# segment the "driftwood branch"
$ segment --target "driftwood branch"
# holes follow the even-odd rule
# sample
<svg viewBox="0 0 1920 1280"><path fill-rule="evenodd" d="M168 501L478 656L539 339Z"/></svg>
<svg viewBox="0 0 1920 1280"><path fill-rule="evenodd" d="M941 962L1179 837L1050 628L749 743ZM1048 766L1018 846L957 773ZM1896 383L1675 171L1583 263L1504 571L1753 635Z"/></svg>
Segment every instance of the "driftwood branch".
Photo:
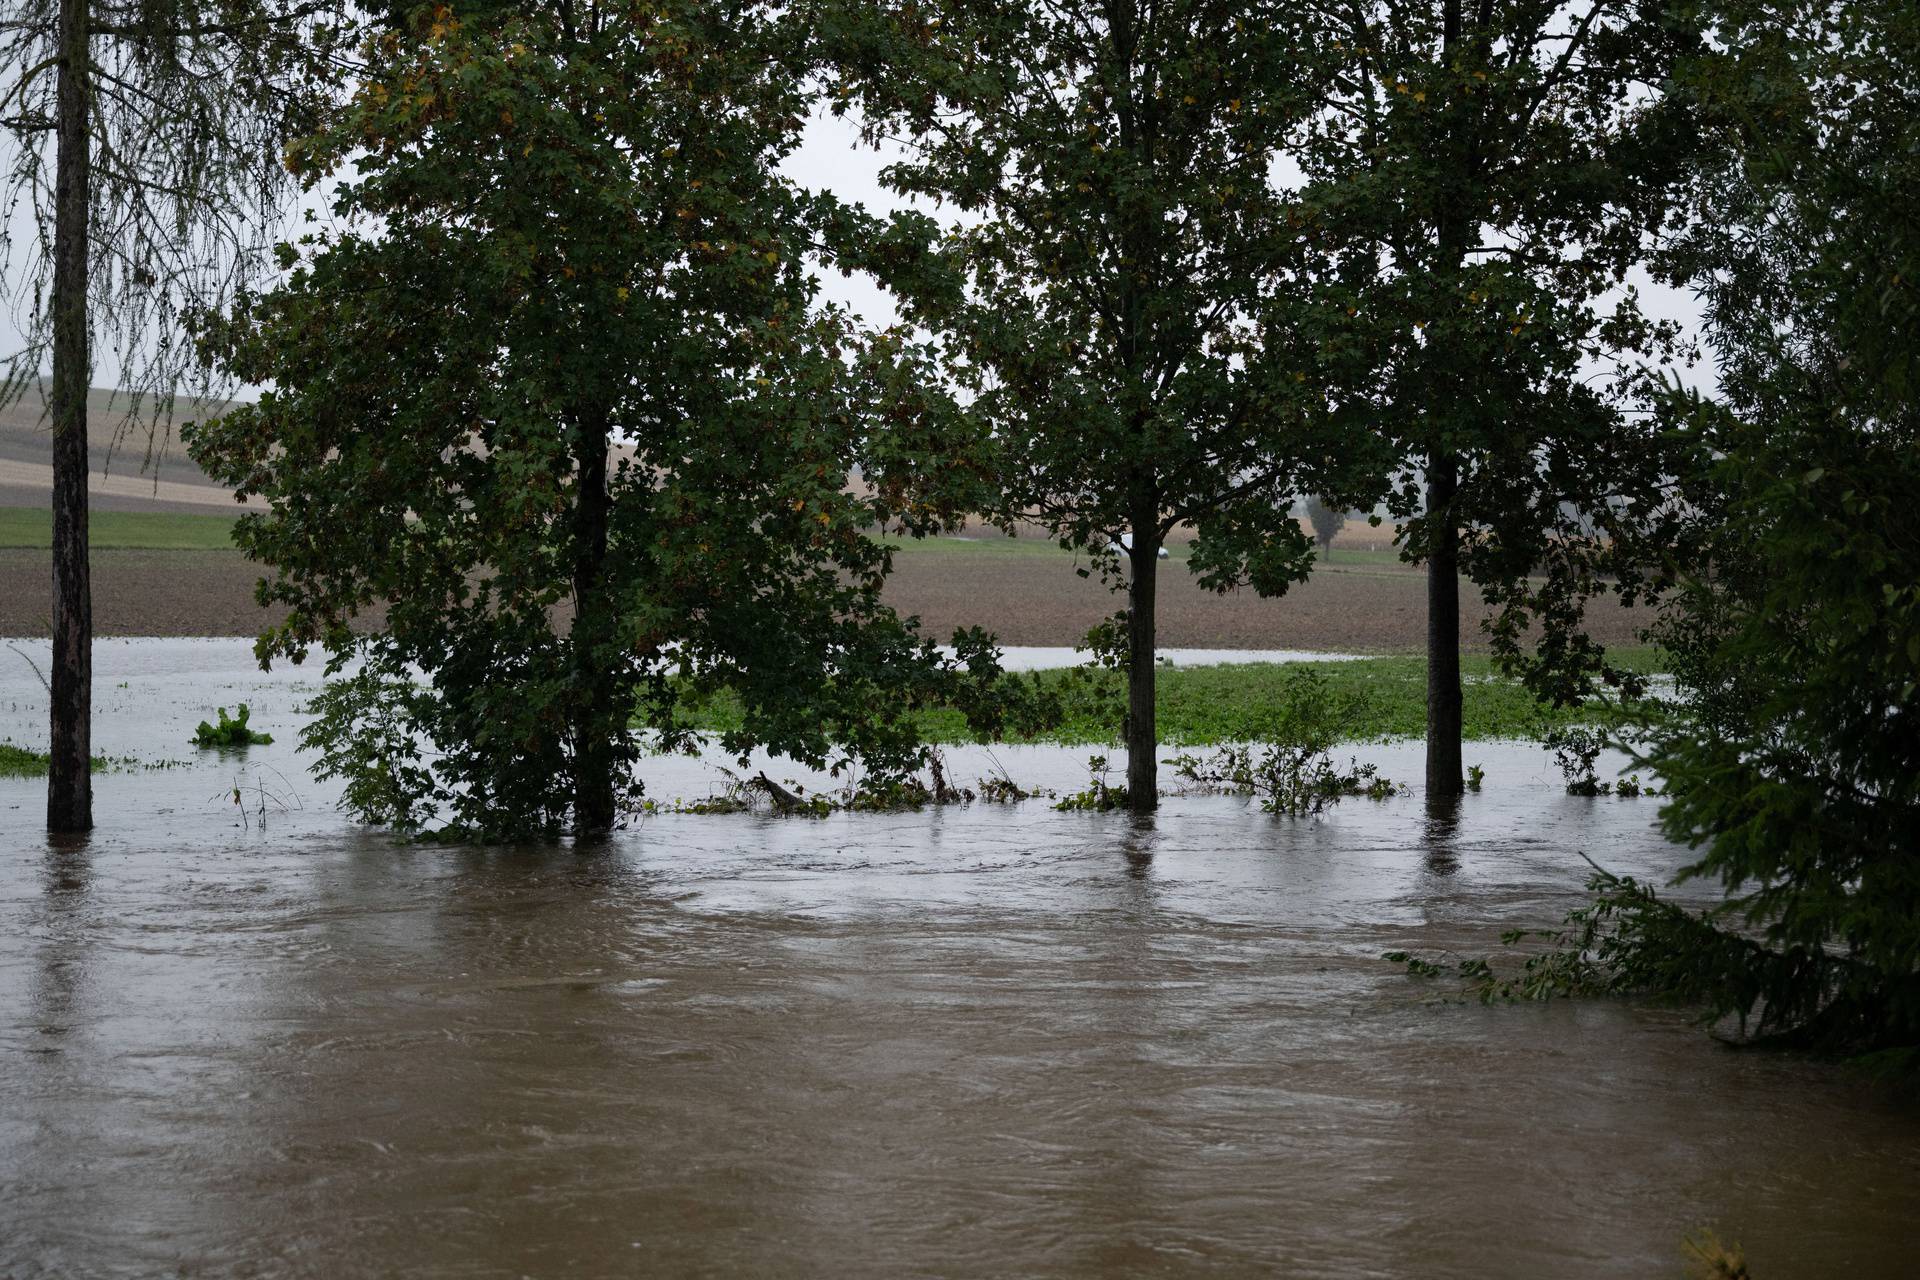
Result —
<svg viewBox="0 0 1920 1280"><path fill-rule="evenodd" d="M764 791L772 800L776 808L782 813L791 812L805 806L800 798L771 779L762 771L754 778L749 780L748 785Z"/></svg>

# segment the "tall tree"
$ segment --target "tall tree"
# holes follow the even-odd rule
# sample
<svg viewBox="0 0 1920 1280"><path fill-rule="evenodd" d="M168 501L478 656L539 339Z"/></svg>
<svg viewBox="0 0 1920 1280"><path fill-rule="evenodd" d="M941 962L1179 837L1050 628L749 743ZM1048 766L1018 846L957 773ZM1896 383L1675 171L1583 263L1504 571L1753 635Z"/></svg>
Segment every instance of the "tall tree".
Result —
<svg viewBox="0 0 1920 1280"><path fill-rule="evenodd" d="M290 156L306 182L331 182L339 227L282 249L289 278L208 333L208 350L235 376L272 386L257 403L188 430L191 453L215 476L271 506L240 520L238 542L273 569L260 594L291 613L258 644L262 661L327 648L332 682L308 738L363 817L403 827L449 826L485 836L604 832L638 796L639 725L683 745L682 700L730 689L744 720L725 740L822 763L842 745L882 766L911 757L910 682L938 665L932 647L878 603L890 553L866 533L878 521L923 530L977 464L938 443L944 427L909 348L885 334L865 341L842 313L819 306L806 256L832 204L798 189L777 170L796 141L806 105L780 17L769 4L560 0L469 13L422 8L372 42L350 103Z"/></svg>
<svg viewBox="0 0 1920 1280"><path fill-rule="evenodd" d="M1637 363L1679 353L1679 329L1643 316L1627 276L1670 220L1692 133L1683 101L1664 91L1676 62L1701 42L1686 10L1637 0L1369 0L1338 8L1339 83L1301 156L1316 221L1332 245L1371 245L1366 267L1324 271L1326 313L1345 318L1346 341L1365 354L1352 361L1403 461L1391 508L1403 523L1403 553L1429 571L1427 794L1443 800L1461 792L1460 579L1465 574L1498 610L1489 630L1496 652L1547 697L1579 698L1594 679L1631 684L1632 674L1611 668L1580 621L1592 596L1615 591L1628 603L1660 579L1650 552L1671 536L1673 462L1655 423L1630 413Z"/></svg>
<svg viewBox="0 0 1920 1280"><path fill-rule="evenodd" d="M1296 494L1366 487L1343 469L1366 441L1325 393L1313 317L1300 315L1301 207L1276 178L1276 158L1298 137L1315 99L1310 6L1281 0L1071 0L1047 5L941 0L896 8L827 2L816 9L835 109L859 108L867 134L905 148L883 176L892 190L954 207L951 228L914 213L848 236L841 252L881 274L909 321L935 334L950 378L997 445L1005 516L1039 520L1067 546L1112 547L1102 569L1128 593L1121 621L1129 685L1126 730L1129 804L1139 813L1156 807L1155 614L1160 547L1174 527L1190 522L1198 531L1191 562L1204 584L1279 593L1311 571L1312 543L1289 514Z"/></svg>
<svg viewBox="0 0 1920 1280"><path fill-rule="evenodd" d="M279 142L306 117L323 85L341 27L328 15L340 6L290 0L145 0L124 5L79 0L18 0L0 23L0 68L8 69L0 116L14 143L5 180L12 206L27 205L31 231L17 240L11 222L1 232L13 300L26 314L27 345L6 361L0 402L20 394L50 360L49 412L53 425L52 689L48 824L56 832L91 828L91 605L88 556L88 395L95 337L104 332L116 350L129 398L116 437L143 425L148 453L163 447L176 394L188 387L195 365L178 321L184 308L224 297L260 265L285 187Z"/></svg>

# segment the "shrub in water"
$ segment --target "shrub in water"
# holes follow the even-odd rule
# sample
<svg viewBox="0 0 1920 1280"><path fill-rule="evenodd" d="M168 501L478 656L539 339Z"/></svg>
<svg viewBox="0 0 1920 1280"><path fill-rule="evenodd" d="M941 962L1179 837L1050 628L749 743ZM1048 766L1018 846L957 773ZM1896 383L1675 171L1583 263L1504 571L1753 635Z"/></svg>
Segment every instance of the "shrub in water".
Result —
<svg viewBox="0 0 1920 1280"><path fill-rule="evenodd" d="M270 744L273 740L271 735L252 730L248 725L249 707L243 703L236 706L237 715L230 719L224 707L217 708L218 725L203 721L198 725L193 741L194 745L205 748L223 748Z"/></svg>

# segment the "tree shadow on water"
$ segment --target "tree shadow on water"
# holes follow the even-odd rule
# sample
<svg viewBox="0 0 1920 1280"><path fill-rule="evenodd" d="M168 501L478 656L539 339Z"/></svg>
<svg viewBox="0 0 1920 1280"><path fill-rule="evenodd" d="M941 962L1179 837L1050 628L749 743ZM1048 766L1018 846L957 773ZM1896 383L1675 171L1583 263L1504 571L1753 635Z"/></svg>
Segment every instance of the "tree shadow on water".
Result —
<svg viewBox="0 0 1920 1280"><path fill-rule="evenodd" d="M1462 800L1460 795L1429 795L1426 800L1423 840L1426 869L1436 876L1451 876L1460 869L1458 842Z"/></svg>
<svg viewBox="0 0 1920 1280"><path fill-rule="evenodd" d="M1130 826L1120 842L1127 878L1144 881L1150 878L1153 862L1153 852L1157 837L1153 817L1149 815L1132 817Z"/></svg>
<svg viewBox="0 0 1920 1280"><path fill-rule="evenodd" d="M56 1053L75 1020L78 998L91 978L87 927L93 876L89 834L85 833L49 834L47 853L42 869L43 895L39 925L40 944L36 949L29 984L33 1020L42 1038L29 1052Z"/></svg>

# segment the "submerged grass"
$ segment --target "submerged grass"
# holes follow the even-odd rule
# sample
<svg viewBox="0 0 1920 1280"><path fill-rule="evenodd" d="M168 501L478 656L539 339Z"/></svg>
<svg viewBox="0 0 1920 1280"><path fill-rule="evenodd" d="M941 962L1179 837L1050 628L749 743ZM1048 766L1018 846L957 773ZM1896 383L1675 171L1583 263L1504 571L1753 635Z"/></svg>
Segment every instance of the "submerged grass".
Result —
<svg viewBox="0 0 1920 1280"><path fill-rule="evenodd" d="M1157 721L1163 745L1198 746L1274 740L1285 712L1285 688L1289 672L1309 668L1325 682L1333 738L1342 741L1372 741L1419 737L1425 733L1425 658L1417 656L1392 656L1341 662L1259 663L1161 669L1156 682ZM1472 740L1538 738L1558 727L1606 721L1613 713L1603 702L1556 709L1537 701L1521 684L1499 674L1486 655L1463 655L1464 734ZM1066 716L1051 732L1008 740L1076 745L1117 745L1124 707L1124 679L1115 673L1075 669L1042 671L1017 678L1061 694ZM922 737L944 744L974 741L959 711L947 708L930 708L917 713ZM687 713L683 722L695 729L720 733L740 726L740 707L730 695L722 695ZM1661 670L1657 653L1649 648L1615 653L1621 665L1646 674Z"/></svg>
<svg viewBox="0 0 1920 1280"><path fill-rule="evenodd" d="M35 752L8 742L0 742L0 778L21 778L45 776L50 765L47 754Z"/></svg>
<svg viewBox="0 0 1920 1280"><path fill-rule="evenodd" d="M0 740L0 779L16 779L46 777L50 764L48 754L21 747L9 741ZM105 757L96 755L91 758L91 771L95 773L167 770L183 767L184 762L169 759L144 761L131 757Z"/></svg>

